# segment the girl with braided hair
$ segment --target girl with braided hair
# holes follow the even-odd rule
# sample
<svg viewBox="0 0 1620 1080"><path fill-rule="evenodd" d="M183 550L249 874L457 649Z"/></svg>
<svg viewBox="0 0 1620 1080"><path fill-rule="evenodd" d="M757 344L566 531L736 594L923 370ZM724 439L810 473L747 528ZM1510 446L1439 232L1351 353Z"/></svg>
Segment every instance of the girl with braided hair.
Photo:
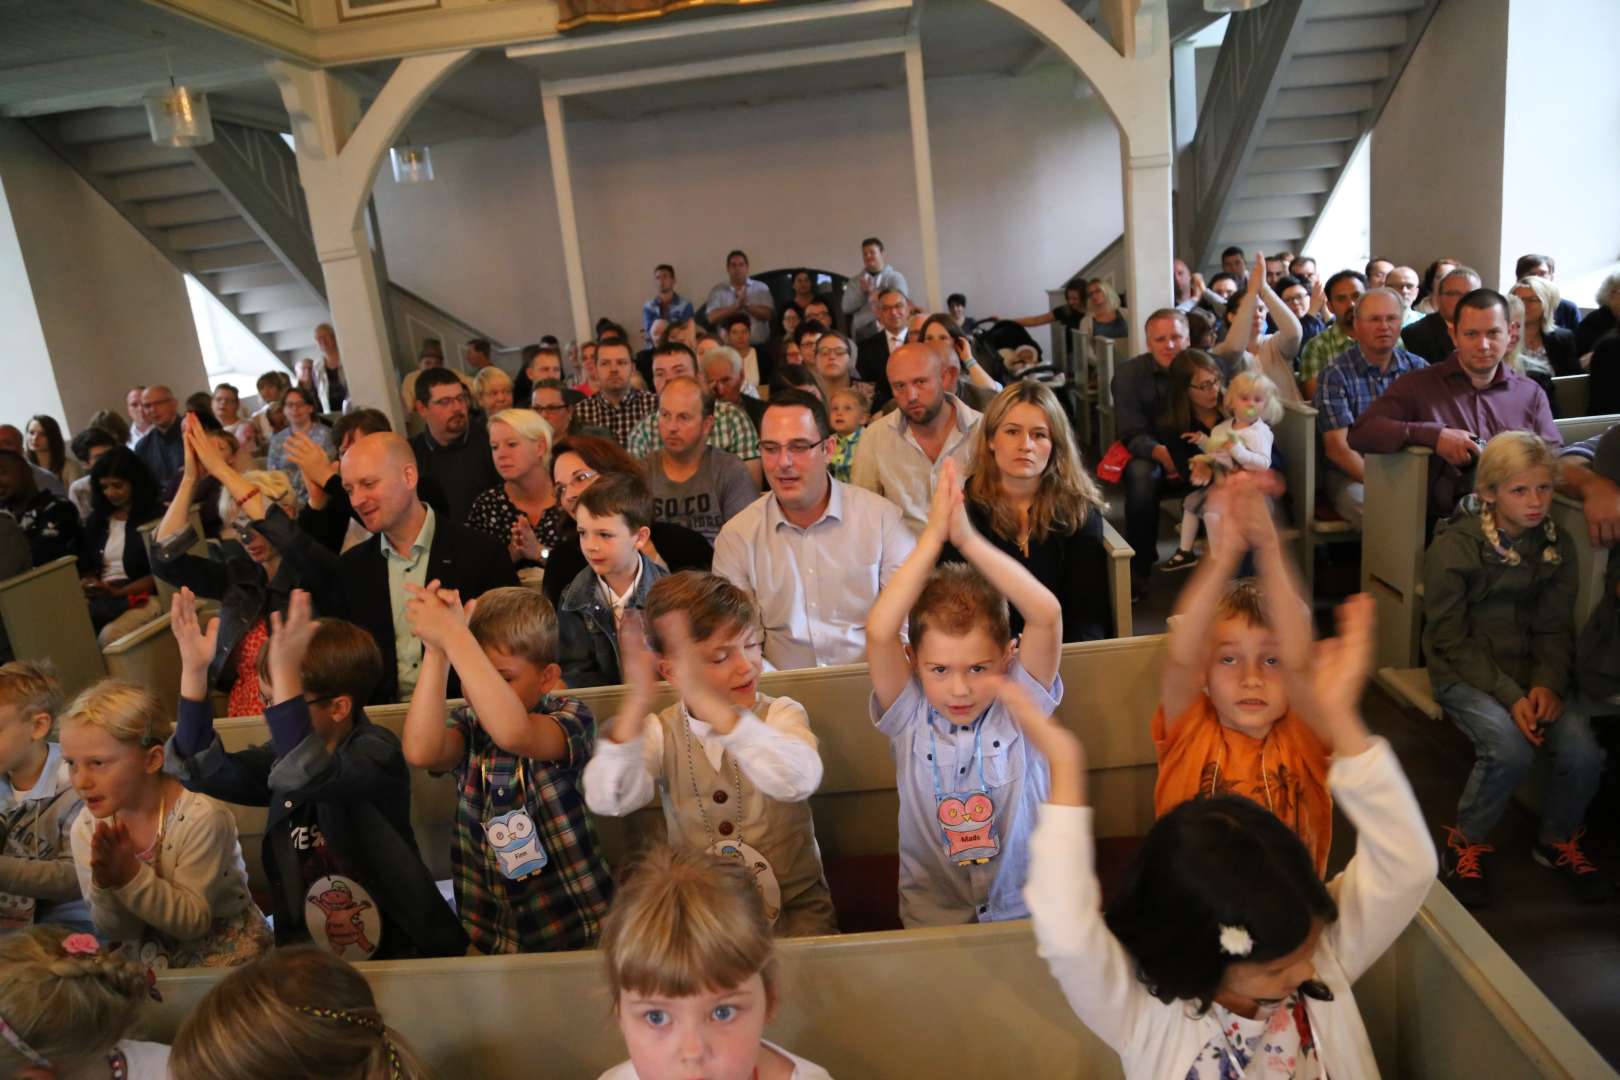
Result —
<svg viewBox="0 0 1620 1080"><path fill-rule="evenodd" d="M433 1075L404 1040L383 1019L369 985L353 966L315 945L278 948L252 964L235 971L211 990L186 1020L175 1039L171 1061L172 1075L190 1080L281 1080L288 1077L321 1077L325 1080L429 1080Z"/></svg>
<svg viewBox="0 0 1620 1080"><path fill-rule="evenodd" d="M1550 518L1558 468L1553 449L1530 432L1511 431L1498 434L1485 446L1476 469L1475 490L1438 529L1424 559L1424 648L1436 701L1475 745L1476 758L1442 857L1442 878L1463 904L1478 907L1489 903L1487 840L1542 748L1552 757L1554 778L1547 789L1540 832L1531 853L1536 861L1560 874L1580 899L1596 903L1611 895L1608 883L1579 847L1586 811L1599 783L1604 755L1593 736L1585 709L1571 699L1578 572L1575 544Z"/></svg>
<svg viewBox="0 0 1620 1080"><path fill-rule="evenodd" d="M150 970L102 948L94 936L59 926L37 926L0 938L0 1075L31 1079L108 1077L117 1080L167 1080L169 1048L160 1044L125 1039L137 1022L143 1002L156 995Z"/></svg>

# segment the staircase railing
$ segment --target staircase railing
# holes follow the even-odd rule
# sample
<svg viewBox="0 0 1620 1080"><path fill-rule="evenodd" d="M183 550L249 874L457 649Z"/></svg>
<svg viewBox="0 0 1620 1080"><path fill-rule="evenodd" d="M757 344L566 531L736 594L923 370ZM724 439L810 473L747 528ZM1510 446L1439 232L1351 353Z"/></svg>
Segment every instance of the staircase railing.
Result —
<svg viewBox="0 0 1620 1080"><path fill-rule="evenodd" d="M1191 228L1185 231L1200 267L1213 263L1215 242L1223 225L1233 185L1243 176L1258 144L1296 36L1305 23L1310 0L1273 0L1264 7L1232 15L1201 109L1189 161L1191 176L1184 178L1180 202L1190 216Z"/></svg>
<svg viewBox="0 0 1620 1080"><path fill-rule="evenodd" d="M470 340L483 339L491 342L492 359L510 374L515 374L522 347L501 344L488 334L392 281L386 283L387 307L395 349L395 365L402 376L417 367L417 353L424 337L433 337L439 339L448 366L461 370L464 347Z"/></svg>

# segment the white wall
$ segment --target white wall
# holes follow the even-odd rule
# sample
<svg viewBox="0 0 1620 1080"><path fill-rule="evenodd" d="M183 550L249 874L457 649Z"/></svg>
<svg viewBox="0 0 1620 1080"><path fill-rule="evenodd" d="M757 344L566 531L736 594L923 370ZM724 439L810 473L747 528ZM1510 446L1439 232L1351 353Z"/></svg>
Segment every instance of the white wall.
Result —
<svg viewBox="0 0 1620 1080"><path fill-rule="evenodd" d="M1393 261L1422 269L1437 256L1455 256L1478 269L1490 285L1501 260L1503 132L1506 99L1503 72L1507 49L1509 0L1442 0L1374 131L1371 169L1372 250ZM1567 33L1581 33L1560 14L1554 21ZM1550 65L1563 62L1554 51L1544 58Z"/></svg>
<svg viewBox="0 0 1620 1080"><path fill-rule="evenodd" d="M25 429L28 416L44 413L64 422L65 416L42 327L40 323L22 251L5 188L4 175L0 172L0 326L6 329L6 359L3 367L7 391L5 406L0 412L0 421Z"/></svg>
<svg viewBox="0 0 1620 1080"><path fill-rule="evenodd" d="M1552 6L1541 0L1513 0L1509 22L1503 201L1507 212L1502 226L1501 279L1508 282L1516 257L1532 251L1554 254L1565 295L1583 306L1592 306L1597 280L1620 260L1620 80L1615 77L1615 42L1620 40L1620 4L1612 0L1563 0Z"/></svg>
<svg viewBox="0 0 1620 1080"><path fill-rule="evenodd" d="M102 407L122 411L127 387L135 383L167 383L179 396L208 386L182 274L83 179L17 121L0 121L0 174L54 374L61 413L72 431L79 429Z"/></svg>
<svg viewBox="0 0 1620 1080"><path fill-rule="evenodd" d="M570 122L568 135L592 318L606 314L634 329L657 262L672 261L680 274L678 289L698 303L724 275L724 256L733 246L746 248L757 271L802 263L849 273L858 267L860 239L877 233L919 297L924 284L904 90L897 89L821 100L689 113L637 122ZM1062 282L1122 232L1123 224L1118 129L1096 99L1076 100L1072 72L1054 66L1024 77L937 79L927 84L944 292L965 291L975 313L1043 311L1046 289ZM375 193L390 275L400 284L510 345L550 332L569 337L566 289L544 131L537 128L504 140L459 142L434 147L436 182L405 187L380 178ZM748 140L723 140L715 132L748 131Z"/></svg>

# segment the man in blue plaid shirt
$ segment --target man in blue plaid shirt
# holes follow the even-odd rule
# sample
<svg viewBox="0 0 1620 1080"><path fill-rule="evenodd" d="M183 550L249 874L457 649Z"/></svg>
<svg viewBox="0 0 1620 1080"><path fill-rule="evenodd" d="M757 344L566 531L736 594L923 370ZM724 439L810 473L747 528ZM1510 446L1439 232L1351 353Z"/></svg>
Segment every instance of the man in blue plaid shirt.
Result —
<svg viewBox="0 0 1620 1080"><path fill-rule="evenodd" d="M1358 417L1402 374L1428 366L1425 361L1400 347L1399 332L1406 305L1400 295L1389 288L1378 288L1362 295L1344 321L1353 345L1333 358L1319 376L1314 402L1325 455L1331 465L1324 477L1331 502L1338 514L1357 528L1361 528L1364 497L1362 455L1348 446L1348 430Z"/></svg>

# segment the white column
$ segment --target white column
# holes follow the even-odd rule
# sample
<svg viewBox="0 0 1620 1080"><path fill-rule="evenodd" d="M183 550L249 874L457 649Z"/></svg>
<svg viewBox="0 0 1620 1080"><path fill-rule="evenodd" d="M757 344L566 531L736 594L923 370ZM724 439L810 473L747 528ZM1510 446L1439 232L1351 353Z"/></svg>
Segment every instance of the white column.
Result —
<svg viewBox="0 0 1620 1080"><path fill-rule="evenodd" d="M575 337L580 342L591 340L593 336L579 234L567 148L563 98L542 85L542 106L563 250L564 265Z"/></svg>
<svg viewBox="0 0 1620 1080"><path fill-rule="evenodd" d="M1131 313L1129 338L1132 355L1146 351L1144 321L1152 310L1172 305L1173 249L1171 210L1171 158L1168 145L1160 152L1132 156L1127 140L1121 136L1124 178L1126 283Z"/></svg>
<svg viewBox="0 0 1620 1080"><path fill-rule="evenodd" d="M399 375L390 352L385 302L365 230L364 211L381 157L434 86L472 55L469 50L451 53L410 57L402 60L362 117L356 92L326 72L283 61L267 65L279 88L292 122L299 172L310 214L312 232L325 281L328 302L354 402L383 410L401 432L405 419L399 395Z"/></svg>
<svg viewBox="0 0 1620 1080"><path fill-rule="evenodd" d="M937 312L945 310L940 283L937 225L923 66L919 40L913 35L904 52L910 127L912 139L917 192L917 201L923 258L923 274L928 310Z"/></svg>

